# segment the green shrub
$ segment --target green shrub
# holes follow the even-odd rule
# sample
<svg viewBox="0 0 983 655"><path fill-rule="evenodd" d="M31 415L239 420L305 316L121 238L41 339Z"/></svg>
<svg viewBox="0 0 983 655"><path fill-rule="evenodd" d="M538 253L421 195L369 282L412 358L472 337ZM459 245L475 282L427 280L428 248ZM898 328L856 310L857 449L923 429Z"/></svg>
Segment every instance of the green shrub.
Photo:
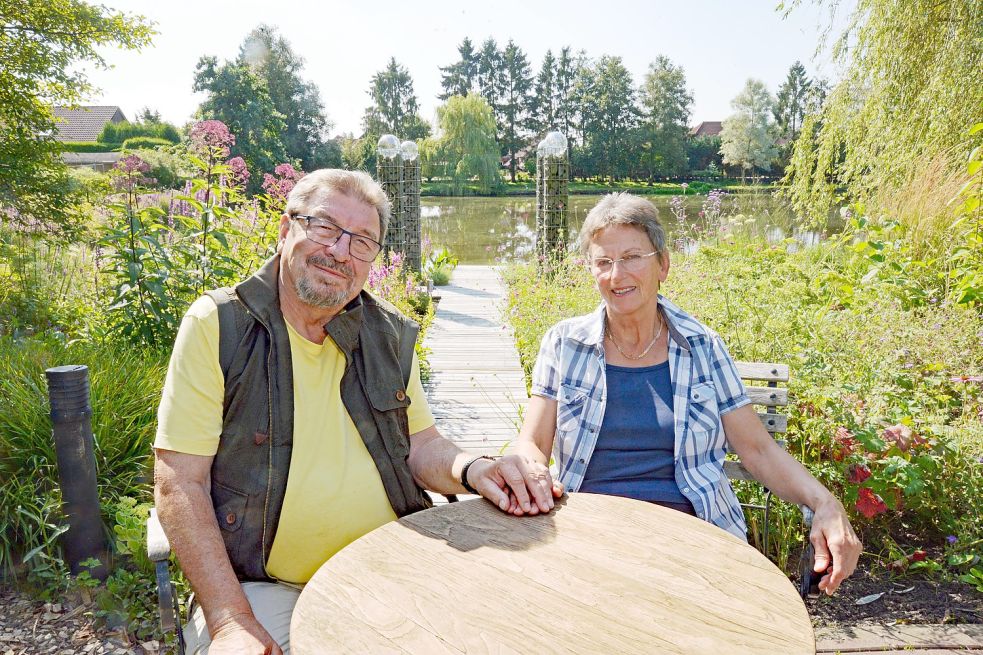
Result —
<svg viewBox="0 0 983 655"><path fill-rule="evenodd" d="M120 147L118 142L60 142L60 146L64 152L87 153L95 153L114 152L119 151Z"/></svg>
<svg viewBox="0 0 983 655"><path fill-rule="evenodd" d="M125 150L148 149L155 149L161 147L165 147L173 145L173 143L165 139L154 137L146 137L142 136L129 138L122 142L122 148Z"/></svg>
<svg viewBox="0 0 983 655"><path fill-rule="evenodd" d="M119 144L131 138L138 137L151 137L163 139L173 144L180 143L180 135L176 127L168 123L146 122L134 123L125 121L118 123L107 123L97 139L100 143Z"/></svg>

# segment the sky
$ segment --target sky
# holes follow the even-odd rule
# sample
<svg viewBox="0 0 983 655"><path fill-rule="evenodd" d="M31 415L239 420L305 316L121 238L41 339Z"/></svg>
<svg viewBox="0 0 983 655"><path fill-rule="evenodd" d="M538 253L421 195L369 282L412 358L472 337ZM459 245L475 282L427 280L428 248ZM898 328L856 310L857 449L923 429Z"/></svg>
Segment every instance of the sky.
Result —
<svg viewBox="0 0 983 655"><path fill-rule="evenodd" d="M131 120L143 106L159 111L165 120L183 126L205 96L191 92L195 67L200 56L211 55L226 60L235 58L245 35L262 22L276 27L306 63L302 76L318 86L335 135L349 132L359 135L371 77L393 57L411 73L423 118L433 123L440 90L440 68L458 60L457 45L467 36L477 45L490 36L503 47L510 38L526 53L535 75L548 48L555 53L567 45L590 56L620 55L638 86L651 62L661 53L683 68L694 99L690 123L724 119L731 113L730 102L750 76L762 80L775 93L793 62L801 60L809 73L835 80L838 72L826 52L816 55L827 13L806 0L785 19L776 8L776 0L623 0L544 2L538 0L482 2L364 0L357 2L284 3L267 0L162 0L101 0L108 7L152 19L158 32L151 46L139 51L101 50L112 70L90 70L90 79L100 90L87 104L118 105Z"/></svg>

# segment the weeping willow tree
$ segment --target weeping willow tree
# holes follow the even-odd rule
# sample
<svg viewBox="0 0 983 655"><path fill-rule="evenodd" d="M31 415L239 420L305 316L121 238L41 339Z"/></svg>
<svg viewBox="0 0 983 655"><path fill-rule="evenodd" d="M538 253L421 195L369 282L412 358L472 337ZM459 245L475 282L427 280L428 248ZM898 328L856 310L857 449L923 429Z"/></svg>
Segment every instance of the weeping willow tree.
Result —
<svg viewBox="0 0 983 655"><path fill-rule="evenodd" d="M983 117L983 2L976 0L858 0L844 31L831 42L832 56L845 73L820 110L805 119L786 174L787 195L800 215L821 223L830 208L842 196L890 211L915 189L934 197L931 207L919 207L917 213L943 213L951 193L938 187L957 188L965 172L966 155L981 135L969 136L969 129ZM835 14L840 0L814 0ZM789 12L802 1L794 0L779 8Z"/></svg>

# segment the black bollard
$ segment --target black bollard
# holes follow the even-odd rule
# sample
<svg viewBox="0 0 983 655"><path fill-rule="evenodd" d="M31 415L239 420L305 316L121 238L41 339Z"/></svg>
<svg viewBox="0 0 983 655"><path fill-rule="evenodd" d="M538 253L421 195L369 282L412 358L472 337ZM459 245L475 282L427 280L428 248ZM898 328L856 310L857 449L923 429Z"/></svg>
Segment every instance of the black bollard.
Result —
<svg viewBox="0 0 983 655"><path fill-rule="evenodd" d="M104 581L107 574L108 548L101 518L97 486L89 394L88 368L82 365L70 365L46 369L54 440L64 511L70 526L62 539L66 562L74 576L86 570L94 577ZM93 568L81 566L81 562L91 558L97 559L103 564Z"/></svg>

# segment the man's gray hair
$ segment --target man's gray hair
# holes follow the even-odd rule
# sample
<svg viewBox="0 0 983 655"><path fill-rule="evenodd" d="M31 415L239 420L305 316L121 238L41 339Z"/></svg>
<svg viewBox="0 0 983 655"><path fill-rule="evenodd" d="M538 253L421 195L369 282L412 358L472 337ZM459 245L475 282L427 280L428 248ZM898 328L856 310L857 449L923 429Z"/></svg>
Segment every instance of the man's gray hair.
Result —
<svg viewBox="0 0 983 655"><path fill-rule="evenodd" d="M601 230L612 225L632 225L640 227L644 230L660 257L666 253L666 238L665 231L658 217L658 210L650 201L626 192L608 194L590 210L585 219L579 234L579 243L582 254L586 255L594 238Z"/></svg>
<svg viewBox="0 0 983 655"><path fill-rule="evenodd" d="M380 222L379 243L384 242L390 216L390 203L381 186L368 174L362 171L351 171L340 169L321 169L307 174L300 179L289 193L286 206L285 213L291 216L311 211L310 204L315 201L322 195L333 191L338 192L372 206L377 212Z"/></svg>

